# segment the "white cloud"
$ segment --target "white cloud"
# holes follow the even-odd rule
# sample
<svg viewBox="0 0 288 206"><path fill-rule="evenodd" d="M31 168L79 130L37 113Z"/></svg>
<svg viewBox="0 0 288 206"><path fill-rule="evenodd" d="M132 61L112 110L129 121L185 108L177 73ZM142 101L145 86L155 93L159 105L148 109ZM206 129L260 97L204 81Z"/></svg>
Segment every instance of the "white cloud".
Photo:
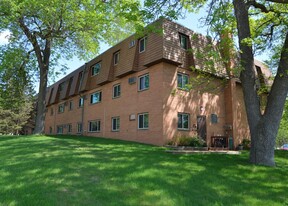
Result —
<svg viewBox="0 0 288 206"><path fill-rule="evenodd" d="M10 33L10 32L6 30L7 31L0 32L0 45L7 44L9 39Z"/></svg>

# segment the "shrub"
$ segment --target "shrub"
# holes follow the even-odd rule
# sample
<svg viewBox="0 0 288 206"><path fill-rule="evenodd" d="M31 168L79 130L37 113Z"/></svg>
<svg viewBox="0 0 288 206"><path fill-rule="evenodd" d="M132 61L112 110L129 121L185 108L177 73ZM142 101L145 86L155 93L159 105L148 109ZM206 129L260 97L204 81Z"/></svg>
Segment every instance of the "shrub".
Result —
<svg viewBox="0 0 288 206"><path fill-rule="evenodd" d="M242 143L243 147L245 150L249 150L251 145L251 141L248 139L243 139Z"/></svg>

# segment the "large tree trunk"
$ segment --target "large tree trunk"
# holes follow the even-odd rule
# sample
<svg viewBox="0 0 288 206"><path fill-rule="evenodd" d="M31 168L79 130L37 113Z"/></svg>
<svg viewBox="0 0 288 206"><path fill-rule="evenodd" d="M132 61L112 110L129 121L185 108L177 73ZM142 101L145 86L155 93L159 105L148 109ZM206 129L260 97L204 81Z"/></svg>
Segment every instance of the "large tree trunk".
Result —
<svg viewBox="0 0 288 206"><path fill-rule="evenodd" d="M40 69L40 81L38 97L37 106L36 120L35 125L34 134L43 134L44 132L44 128L46 109L46 91L48 79L48 70L47 68L44 68Z"/></svg>
<svg viewBox="0 0 288 206"><path fill-rule="evenodd" d="M275 141L281 118L288 90L288 76L287 72L288 68L288 34L286 34L286 39L283 46L278 70L271 89L269 93L266 107L263 115L261 114L260 99L257 93L255 81L254 58L252 49L252 45L243 44L243 40L251 37L248 12L248 6L246 5L244 0L235 0L233 1L237 25L239 41L241 66L243 67L240 77L242 84L247 115L248 122L251 136L251 144L250 159L251 163L269 166L275 166L274 155L274 151Z"/></svg>
<svg viewBox="0 0 288 206"><path fill-rule="evenodd" d="M48 80L48 75L50 58L51 50L51 41L50 39L46 39L45 46L45 48L43 52L43 56L42 58L38 58L38 62L40 71L40 81L38 97L37 111L35 128L34 133L37 134L43 134L44 132L45 117L46 111L46 92ZM42 52L40 54L36 56L41 56Z"/></svg>

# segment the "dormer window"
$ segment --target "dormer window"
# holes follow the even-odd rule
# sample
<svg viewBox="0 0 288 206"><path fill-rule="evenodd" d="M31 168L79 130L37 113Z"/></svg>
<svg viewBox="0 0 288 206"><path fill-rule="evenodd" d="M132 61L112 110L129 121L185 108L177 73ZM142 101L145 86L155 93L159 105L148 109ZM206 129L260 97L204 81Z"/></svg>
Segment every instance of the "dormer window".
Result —
<svg viewBox="0 0 288 206"><path fill-rule="evenodd" d="M114 58L113 56L114 64L115 65L117 65L119 63L120 55L120 51L116 51L118 52L114 53Z"/></svg>
<svg viewBox="0 0 288 206"><path fill-rule="evenodd" d="M92 76L98 75L100 71L101 67L101 62L99 62L97 63L91 67L91 72Z"/></svg>
<svg viewBox="0 0 288 206"><path fill-rule="evenodd" d="M147 37L143 37L145 38L141 38L139 41L139 53L141 53L145 51L146 49L146 47Z"/></svg>
<svg viewBox="0 0 288 206"><path fill-rule="evenodd" d="M185 49L186 51L188 48L188 43L189 37L187 35L183 34L180 33L179 36L180 44L181 48Z"/></svg>

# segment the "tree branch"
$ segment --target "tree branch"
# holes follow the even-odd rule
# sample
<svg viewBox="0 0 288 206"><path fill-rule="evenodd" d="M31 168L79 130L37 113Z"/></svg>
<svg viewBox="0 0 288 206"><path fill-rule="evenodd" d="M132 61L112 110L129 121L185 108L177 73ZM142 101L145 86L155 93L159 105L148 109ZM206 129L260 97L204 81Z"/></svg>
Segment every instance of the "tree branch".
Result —
<svg viewBox="0 0 288 206"><path fill-rule="evenodd" d="M18 20L21 30L22 29L26 36L33 46L37 59L38 62L40 67L44 66L43 65L43 61L41 53L41 49L37 41L37 39L35 35L30 32L29 28L25 25L24 20L23 16L22 18L21 16Z"/></svg>

